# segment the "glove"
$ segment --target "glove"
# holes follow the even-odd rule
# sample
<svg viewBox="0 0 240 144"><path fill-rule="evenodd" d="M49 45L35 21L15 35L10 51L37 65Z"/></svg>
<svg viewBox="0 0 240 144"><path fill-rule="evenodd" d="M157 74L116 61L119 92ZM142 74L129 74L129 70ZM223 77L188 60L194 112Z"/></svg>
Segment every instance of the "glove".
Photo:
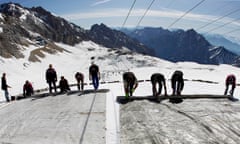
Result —
<svg viewBox="0 0 240 144"><path fill-rule="evenodd" d="M131 89L131 93L132 93L136 90L134 89L135 88Z"/></svg>

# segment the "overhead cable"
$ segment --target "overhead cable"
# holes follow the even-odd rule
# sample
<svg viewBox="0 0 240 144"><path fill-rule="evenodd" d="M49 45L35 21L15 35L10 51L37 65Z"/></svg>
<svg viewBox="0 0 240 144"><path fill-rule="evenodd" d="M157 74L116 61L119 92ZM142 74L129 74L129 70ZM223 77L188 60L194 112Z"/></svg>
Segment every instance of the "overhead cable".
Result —
<svg viewBox="0 0 240 144"><path fill-rule="evenodd" d="M121 29L124 28L125 25L129 16L131 13L134 6L136 2L136 0L134 0L131 6L125 19L122 25ZM114 47L116 47L118 40L119 35L117 33L116 41L115 39ZM128 66L122 61L123 65L128 69L126 70L129 70ZM116 64L117 68L120 68L117 66Z"/></svg>
<svg viewBox="0 0 240 144"><path fill-rule="evenodd" d="M180 17L168 26L169 29L171 27L180 20L186 15L194 9L204 2L206 0L203 0L198 3L193 7L186 12Z"/></svg>
<svg viewBox="0 0 240 144"><path fill-rule="evenodd" d="M229 31L225 33L222 34L225 35L235 32L240 31L240 28L236 29Z"/></svg>
<svg viewBox="0 0 240 144"><path fill-rule="evenodd" d="M235 19L224 24L214 28L206 32L207 33L217 30L217 29L225 27L225 26L234 22L240 20L240 18L236 19Z"/></svg>
<svg viewBox="0 0 240 144"><path fill-rule="evenodd" d="M131 12L136 2L136 0L134 0L132 4L130 9L129 10L127 15L121 27L121 29L123 29ZM114 45L114 47L115 47L118 41L118 39L119 35L117 35Z"/></svg>
<svg viewBox="0 0 240 144"><path fill-rule="evenodd" d="M211 24L224 18L240 10L240 8L238 9L237 9L233 11L232 11L229 13L214 20L198 28L197 31L201 29L206 27Z"/></svg>
<svg viewBox="0 0 240 144"><path fill-rule="evenodd" d="M153 4L155 0L152 0L152 1L149 6L146 10L144 14L140 19L139 22L138 22L136 27L138 27L142 21L143 19L146 15L149 10Z"/></svg>
<svg viewBox="0 0 240 144"><path fill-rule="evenodd" d="M123 23L122 28L124 27L129 16L136 2L136 0L134 0L134 1L130 9L129 10L129 11Z"/></svg>

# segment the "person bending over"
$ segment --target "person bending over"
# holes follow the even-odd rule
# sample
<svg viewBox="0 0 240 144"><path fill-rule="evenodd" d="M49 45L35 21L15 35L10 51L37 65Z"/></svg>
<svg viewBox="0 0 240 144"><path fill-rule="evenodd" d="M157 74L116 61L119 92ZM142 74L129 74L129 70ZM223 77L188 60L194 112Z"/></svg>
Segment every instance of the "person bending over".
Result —
<svg viewBox="0 0 240 144"><path fill-rule="evenodd" d="M133 72L125 72L123 75L123 82L124 86L125 96L128 97L133 95L133 93L137 87L138 85L137 79L134 74Z"/></svg>
<svg viewBox="0 0 240 144"><path fill-rule="evenodd" d="M161 95L162 90L162 86L164 87L165 97L167 94L166 85L164 75L163 75L159 73L156 73L152 74L151 78L152 88L153 96L157 96ZM157 84L158 86L158 91L157 88Z"/></svg>
<svg viewBox="0 0 240 144"><path fill-rule="evenodd" d="M228 75L225 81L226 88L224 94L225 95L227 95L229 87L231 84L231 89L229 93L230 93L230 96L233 96L234 90L236 86L236 79L235 75L231 74L229 75Z"/></svg>
<svg viewBox="0 0 240 144"><path fill-rule="evenodd" d="M178 71L178 70L174 72L171 79L172 91L173 91L172 95L181 95L181 93L183 89L184 86L183 73L182 71Z"/></svg>

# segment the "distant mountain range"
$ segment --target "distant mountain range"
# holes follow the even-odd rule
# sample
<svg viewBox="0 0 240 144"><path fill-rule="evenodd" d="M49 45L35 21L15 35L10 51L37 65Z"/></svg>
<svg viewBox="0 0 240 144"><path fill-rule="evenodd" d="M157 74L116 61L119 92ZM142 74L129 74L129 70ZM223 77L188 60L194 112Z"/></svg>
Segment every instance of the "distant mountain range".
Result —
<svg viewBox="0 0 240 144"><path fill-rule="evenodd" d="M206 40L206 38L192 29L186 31L180 30L171 31L161 28L144 27L146 28L137 29L131 30L133 29L122 29L122 31L131 37L136 39L145 45L155 50L155 53L157 57L165 59L171 61L175 62L182 61L192 61L204 64L229 64L238 65L239 57L238 55L228 50L222 46L217 46L213 45Z"/></svg>
<svg viewBox="0 0 240 144"><path fill-rule="evenodd" d="M91 41L109 48L119 48L126 47L131 50L136 52L143 53L151 55L153 51L145 46L140 44L138 41L131 38L125 34L119 31L113 30L109 28L102 24L100 25L93 25L91 30L85 30L79 26L69 22L64 19L60 17L55 16L41 7L25 8L18 4L12 3L8 3L0 5L0 29L1 27L0 36L0 45L1 51L0 55L6 58L14 57L19 58L24 56L20 51L24 48L21 46L37 45L35 46L45 47L45 49L41 49L46 52L53 53L63 50L57 47L53 42L59 42L64 43L70 45L74 45L83 41Z"/></svg>
<svg viewBox="0 0 240 144"><path fill-rule="evenodd" d="M239 55L240 55L240 44L236 43L237 42L232 42L232 41L220 35L212 35L208 34L203 36L213 45L226 47L225 48L230 51L231 51L236 54Z"/></svg>
<svg viewBox="0 0 240 144"><path fill-rule="evenodd" d="M130 30L126 29L120 30L113 29L103 24L98 25L98 24L93 25L90 30L86 30L60 17L53 15L42 7L25 8L18 4L12 3L0 4L0 56L7 58L15 57L20 58L24 57L22 51L31 45L38 46L40 49L34 52L37 56L29 58L30 61L38 61L37 57L43 57L41 51L49 53L55 53L68 50L66 50L54 44L56 42L67 44L72 46L83 41L92 41L105 47L117 49L122 48L127 48L134 52L136 52L157 57L175 62L182 61L191 61L206 64L228 64L239 65L239 56L232 52L221 46L215 46L207 41L203 36L192 29L185 31L181 30L171 31L160 28L146 28Z"/></svg>

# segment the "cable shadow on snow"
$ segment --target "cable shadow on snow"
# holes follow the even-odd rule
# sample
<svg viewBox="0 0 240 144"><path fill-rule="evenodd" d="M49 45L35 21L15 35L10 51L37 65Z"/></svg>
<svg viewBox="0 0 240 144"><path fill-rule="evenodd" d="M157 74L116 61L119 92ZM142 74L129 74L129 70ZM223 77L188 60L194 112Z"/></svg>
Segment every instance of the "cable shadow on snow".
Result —
<svg viewBox="0 0 240 144"><path fill-rule="evenodd" d="M92 93L106 93L110 91L109 89L100 89L96 90L92 89L88 89L83 91L77 96L80 96Z"/></svg>

